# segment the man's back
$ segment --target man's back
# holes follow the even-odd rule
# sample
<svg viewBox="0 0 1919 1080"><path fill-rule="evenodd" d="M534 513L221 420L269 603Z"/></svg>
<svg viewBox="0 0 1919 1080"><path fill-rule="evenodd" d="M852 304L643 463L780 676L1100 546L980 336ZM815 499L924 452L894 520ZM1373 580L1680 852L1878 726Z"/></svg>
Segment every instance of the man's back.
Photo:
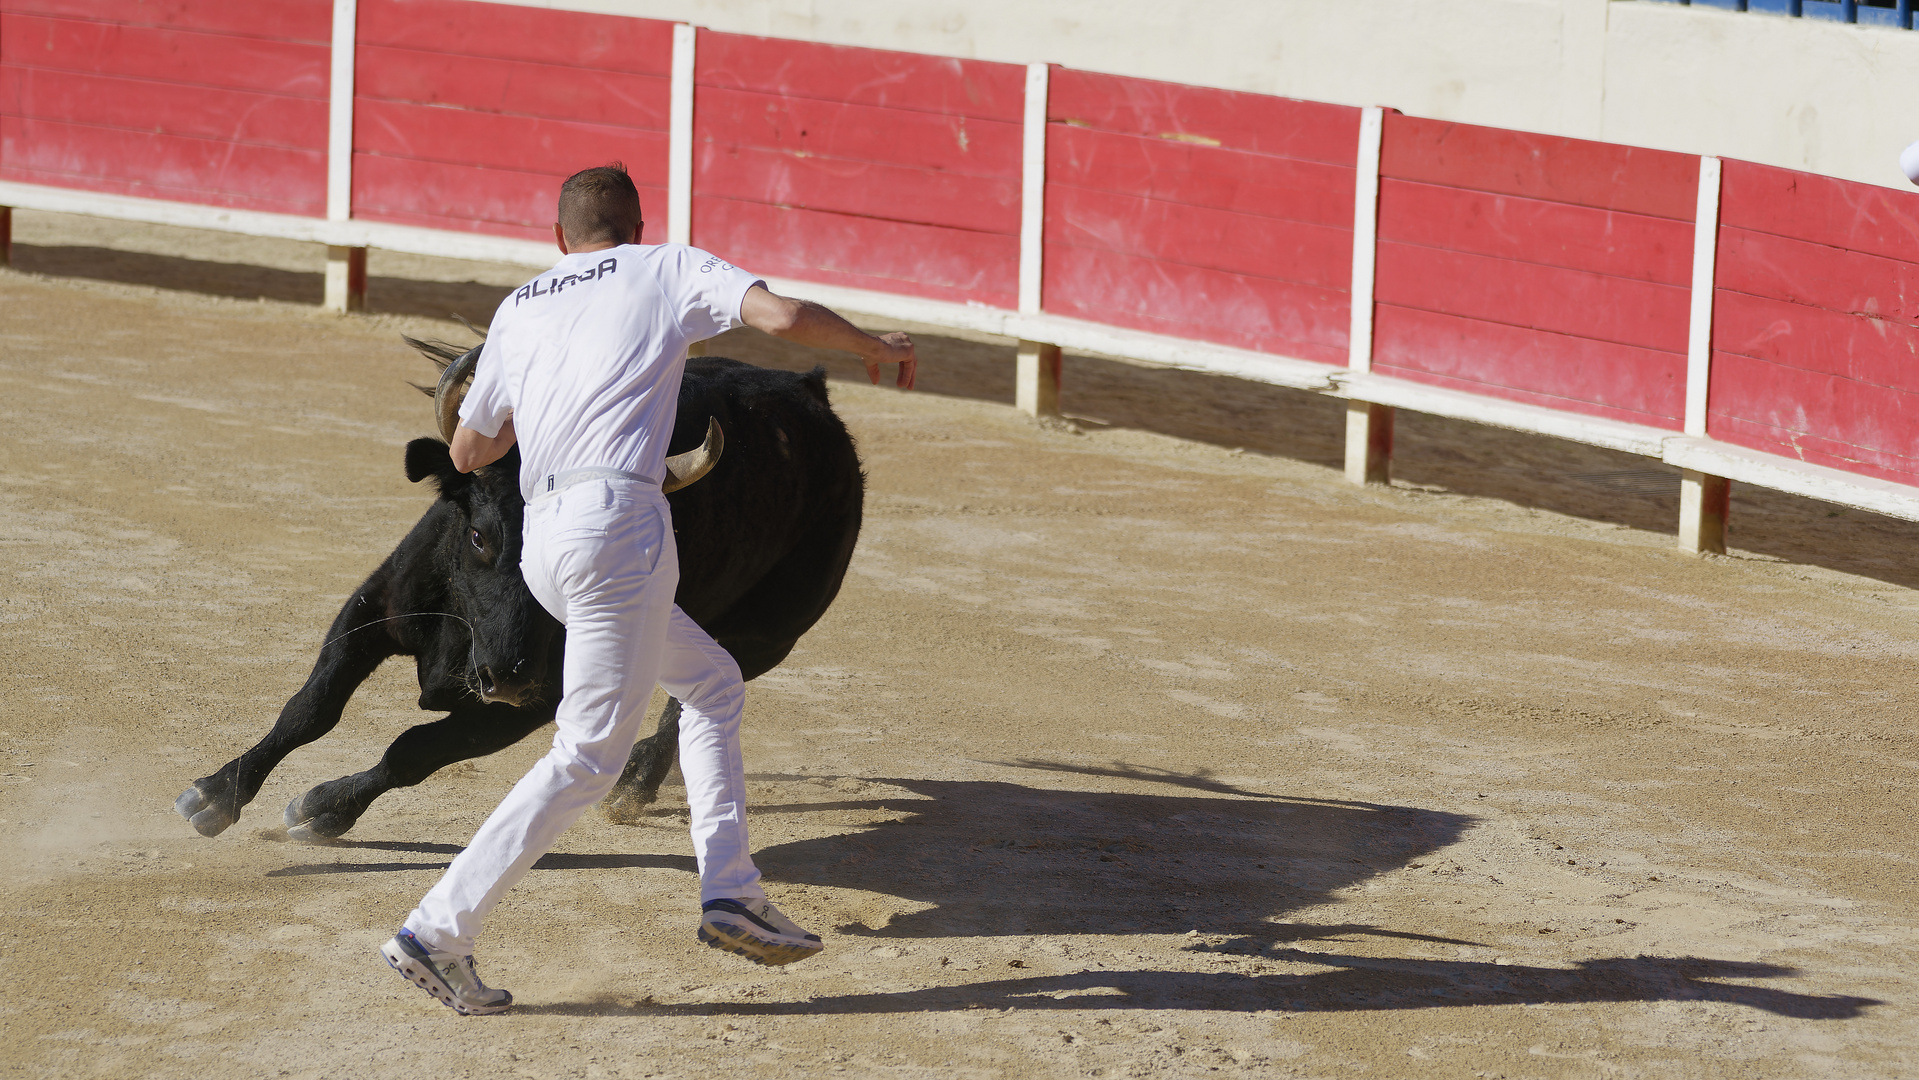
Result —
<svg viewBox="0 0 1919 1080"><path fill-rule="evenodd" d="M678 386L688 346L739 324L742 298L759 280L709 254L684 245L628 245L568 255L507 298L497 312L461 417L467 426L489 434L511 413L522 455L521 487L530 499L543 477L581 468L608 468L659 478L676 411Z"/></svg>

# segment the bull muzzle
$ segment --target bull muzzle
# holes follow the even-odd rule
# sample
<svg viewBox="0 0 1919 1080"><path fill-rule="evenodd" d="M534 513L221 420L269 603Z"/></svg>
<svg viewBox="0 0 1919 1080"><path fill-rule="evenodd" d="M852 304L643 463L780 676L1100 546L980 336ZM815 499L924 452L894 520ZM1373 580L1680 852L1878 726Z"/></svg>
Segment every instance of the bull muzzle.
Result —
<svg viewBox="0 0 1919 1080"><path fill-rule="evenodd" d="M484 345L470 349L445 367L434 394L434 409L442 438L450 444L459 424L459 412ZM716 465L724 449L723 431L715 418L711 418L702 445L683 454L668 456L665 460L667 475L662 482L662 492L670 493L698 481Z"/></svg>

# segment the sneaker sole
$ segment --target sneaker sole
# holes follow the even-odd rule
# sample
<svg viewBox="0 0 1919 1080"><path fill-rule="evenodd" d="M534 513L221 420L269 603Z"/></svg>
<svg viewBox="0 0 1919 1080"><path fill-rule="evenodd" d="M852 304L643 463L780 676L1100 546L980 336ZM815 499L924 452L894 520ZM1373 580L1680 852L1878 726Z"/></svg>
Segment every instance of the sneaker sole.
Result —
<svg viewBox="0 0 1919 1080"><path fill-rule="evenodd" d="M823 944L802 945L764 939L733 927L726 927L724 934L705 924L698 930L698 940L710 947L741 956L754 963L769 966L781 966L819 955L823 950Z"/></svg>
<svg viewBox="0 0 1919 1080"><path fill-rule="evenodd" d="M397 956L383 945L381 955L391 967L409 981L423 989L440 1002L462 1015L490 1015L503 1012L511 1007L511 1002L497 1006L479 1006L469 1005L459 1000L439 977L429 969L401 951Z"/></svg>

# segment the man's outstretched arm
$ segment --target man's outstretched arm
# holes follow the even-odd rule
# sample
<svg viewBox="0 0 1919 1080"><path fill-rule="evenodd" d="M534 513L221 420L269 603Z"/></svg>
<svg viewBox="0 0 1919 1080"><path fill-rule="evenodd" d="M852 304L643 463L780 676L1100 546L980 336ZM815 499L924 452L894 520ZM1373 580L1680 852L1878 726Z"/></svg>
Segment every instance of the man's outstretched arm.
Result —
<svg viewBox="0 0 1919 1080"><path fill-rule="evenodd" d="M869 335L826 307L815 302L781 297L758 285L749 289L742 303L741 318L746 324L769 334L807 346L847 351L862 357L872 383L878 386L881 364L897 364L899 369L895 385L903 389L912 389L916 373L916 357L913 343L907 333L897 332L877 336Z"/></svg>

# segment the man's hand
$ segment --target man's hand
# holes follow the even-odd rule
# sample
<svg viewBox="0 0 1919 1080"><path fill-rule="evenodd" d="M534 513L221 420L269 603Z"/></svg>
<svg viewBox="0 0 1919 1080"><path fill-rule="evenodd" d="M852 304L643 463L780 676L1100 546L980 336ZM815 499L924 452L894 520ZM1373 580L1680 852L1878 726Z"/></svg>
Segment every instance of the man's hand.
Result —
<svg viewBox="0 0 1919 1080"><path fill-rule="evenodd" d="M876 347L862 356L872 385L880 385L880 364L892 363L900 365L895 382L900 389L913 390L916 374L916 358L915 347L908 334L900 331L881 335L874 339Z"/></svg>
<svg viewBox="0 0 1919 1080"><path fill-rule="evenodd" d="M748 290L742 303L741 318L746 324L769 334L807 346L842 350L861 356L873 385L878 385L880 364L899 364L896 386L911 390L916 379L916 354L910 337L900 331L876 337L865 333L829 309L815 302L781 297L757 285Z"/></svg>

